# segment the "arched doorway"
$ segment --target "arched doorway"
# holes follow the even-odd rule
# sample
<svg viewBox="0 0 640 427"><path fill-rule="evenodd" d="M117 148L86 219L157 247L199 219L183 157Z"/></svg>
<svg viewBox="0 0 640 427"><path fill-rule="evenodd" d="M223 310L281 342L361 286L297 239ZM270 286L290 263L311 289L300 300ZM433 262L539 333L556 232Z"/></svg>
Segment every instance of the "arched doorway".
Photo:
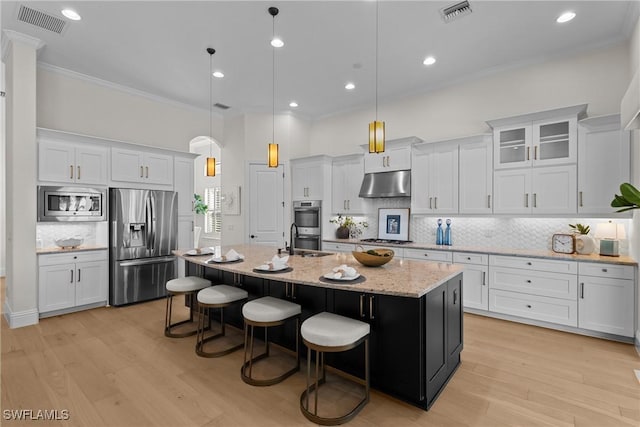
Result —
<svg viewBox="0 0 640 427"><path fill-rule="evenodd" d="M194 160L194 193L200 195L207 206L207 211L204 215L195 214L195 227L200 227L199 246L202 247L217 246L221 244L222 232L221 189L221 176L222 172L221 161L221 149L219 143L214 139L207 136L199 136L190 141L189 146L189 152L201 155ZM205 171L206 157L214 157L216 160L216 176L212 177L206 176Z"/></svg>

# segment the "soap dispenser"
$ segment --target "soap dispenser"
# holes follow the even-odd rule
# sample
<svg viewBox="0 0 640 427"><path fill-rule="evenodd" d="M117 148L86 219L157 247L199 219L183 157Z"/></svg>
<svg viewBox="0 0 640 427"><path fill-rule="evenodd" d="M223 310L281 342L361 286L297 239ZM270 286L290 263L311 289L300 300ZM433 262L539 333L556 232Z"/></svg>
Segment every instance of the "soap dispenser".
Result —
<svg viewBox="0 0 640 427"><path fill-rule="evenodd" d="M437 221L438 226L436 234L436 245L443 245L444 238L443 234L442 223L442 219L439 218Z"/></svg>

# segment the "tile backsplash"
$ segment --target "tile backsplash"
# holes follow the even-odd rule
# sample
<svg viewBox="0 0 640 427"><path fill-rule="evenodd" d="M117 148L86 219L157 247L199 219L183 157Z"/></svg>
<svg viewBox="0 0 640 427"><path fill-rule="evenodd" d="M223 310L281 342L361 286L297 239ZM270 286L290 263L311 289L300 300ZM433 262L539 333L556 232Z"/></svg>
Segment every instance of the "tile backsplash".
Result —
<svg viewBox="0 0 640 427"><path fill-rule="evenodd" d="M80 238L84 239L83 245L90 246L108 246L108 222L72 222L64 223L38 223L36 229L36 247L40 246L43 248L56 247L55 240L67 238Z"/></svg>

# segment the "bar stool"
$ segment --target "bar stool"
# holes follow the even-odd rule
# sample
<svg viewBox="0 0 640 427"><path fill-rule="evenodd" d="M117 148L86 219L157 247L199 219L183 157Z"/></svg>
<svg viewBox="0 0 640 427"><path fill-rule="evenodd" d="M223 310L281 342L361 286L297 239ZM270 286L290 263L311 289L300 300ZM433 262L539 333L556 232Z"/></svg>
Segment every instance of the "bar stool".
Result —
<svg viewBox="0 0 640 427"><path fill-rule="evenodd" d="M165 328L164 332L165 336L173 338L180 338L195 335L197 330L188 331L183 333L176 333L172 332L172 328L186 323L193 322L193 307L195 303L194 298L197 292L204 288L211 286L211 282L206 279L194 276L189 276L170 280L166 284L167 295L165 317ZM189 319L171 324L172 314L172 305L173 297L177 295L191 295L191 305L189 313Z"/></svg>
<svg viewBox="0 0 640 427"><path fill-rule="evenodd" d="M266 386L279 383L299 370L300 365L299 348L299 319L301 312L301 306L294 303L273 297L267 296L248 302L243 307L245 344L244 358L244 362L241 369L241 376L244 382L256 386ZM267 333L268 327L281 325L294 318L296 322L296 364L293 368L274 378L260 379L256 379L252 377L252 369L254 363L269 356L269 343ZM253 357L254 332L256 326L265 328L265 349L263 354ZM249 360L247 360L247 351L249 348ZM251 337L249 343L249 329L251 329L250 335Z"/></svg>
<svg viewBox="0 0 640 427"><path fill-rule="evenodd" d="M204 344L212 340L225 336L224 308L236 303L244 301L248 298L248 292L235 286L223 285L216 285L200 290L197 295L199 320L198 320L196 344L195 351L198 356L211 358L223 356L239 349L243 346L243 343L222 350L211 352L204 351ZM205 310L209 310L208 319L208 329L211 329L211 321L210 308L220 308L220 319L221 331L215 334L205 338Z"/></svg>
<svg viewBox="0 0 640 427"><path fill-rule="evenodd" d="M355 417L369 401L370 397L369 350L369 342L370 324L361 321L327 312L322 312L311 317L304 321L301 328L302 341L308 348L307 357L306 390L300 395L300 409L304 416L312 422L323 425L336 425L345 423ZM365 386L365 396L350 412L338 417L330 418L318 416L318 401L319 387L326 382L326 374L324 362L324 352L340 352L349 350L358 346L363 342L365 346L365 381L357 379L355 381ZM315 372L315 383L310 386L311 366L311 350L316 351ZM312 413L309 408L309 394L315 390L315 409ZM322 378L319 374L319 363L322 370Z"/></svg>

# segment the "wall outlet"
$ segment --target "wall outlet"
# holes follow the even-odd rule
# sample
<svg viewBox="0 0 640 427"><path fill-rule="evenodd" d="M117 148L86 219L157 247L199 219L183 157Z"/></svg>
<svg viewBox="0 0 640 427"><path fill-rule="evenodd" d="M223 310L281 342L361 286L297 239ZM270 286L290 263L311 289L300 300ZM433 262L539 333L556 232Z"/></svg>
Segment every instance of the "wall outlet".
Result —
<svg viewBox="0 0 640 427"><path fill-rule="evenodd" d="M485 230L484 233L484 237L489 238L493 237L493 230Z"/></svg>

